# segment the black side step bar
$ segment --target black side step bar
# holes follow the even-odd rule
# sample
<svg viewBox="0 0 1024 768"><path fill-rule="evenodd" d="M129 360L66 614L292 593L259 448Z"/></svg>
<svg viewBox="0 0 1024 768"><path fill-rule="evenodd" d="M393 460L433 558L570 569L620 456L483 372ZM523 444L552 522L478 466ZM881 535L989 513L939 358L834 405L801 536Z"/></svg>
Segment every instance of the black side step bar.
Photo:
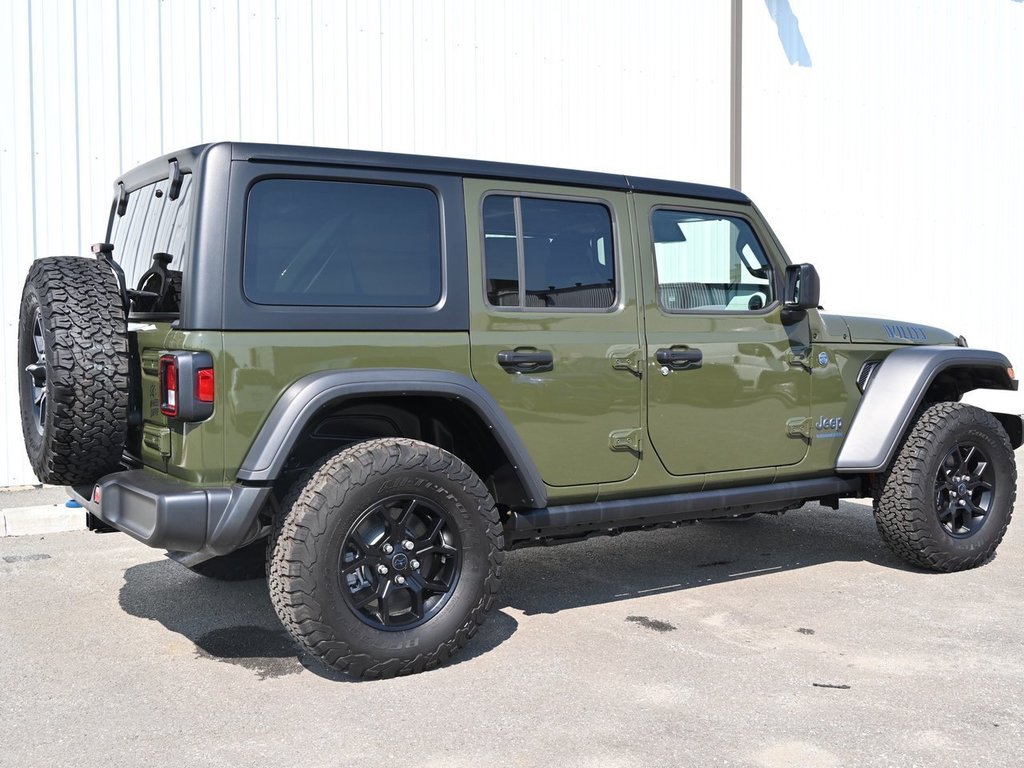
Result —
<svg viewBox="0 0 1024 768"><path fill-rule="evenodd" d="M506 528L506 536L513 545L535 539L578 536L588 532L606 531L685 522L715 517L726 517L749 513L777 511L808 501L832 497L860 495L862 488L861 479L855 476L845 477L829 477L648 497L556 506L541 509L517 511L512 516Z"/></svg>

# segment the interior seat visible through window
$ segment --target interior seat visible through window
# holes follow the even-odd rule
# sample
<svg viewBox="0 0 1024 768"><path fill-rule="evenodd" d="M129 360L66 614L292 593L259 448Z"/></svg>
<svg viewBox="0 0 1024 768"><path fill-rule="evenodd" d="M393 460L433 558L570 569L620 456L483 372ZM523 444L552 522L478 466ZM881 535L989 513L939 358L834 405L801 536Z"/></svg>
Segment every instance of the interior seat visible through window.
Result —
<svg viewBox="0 0 1024 768"><path fill-rule="evenodd" d="M608 208L600 203L555 199L490 195L485 200L483 209L486 277L488 301L492 306L529 308L606 309L614 305L616 293L611 217ZM519 274L516 243L523 243L523 274ZM518 220L514 213L517 204L520 212Z"/></svg>

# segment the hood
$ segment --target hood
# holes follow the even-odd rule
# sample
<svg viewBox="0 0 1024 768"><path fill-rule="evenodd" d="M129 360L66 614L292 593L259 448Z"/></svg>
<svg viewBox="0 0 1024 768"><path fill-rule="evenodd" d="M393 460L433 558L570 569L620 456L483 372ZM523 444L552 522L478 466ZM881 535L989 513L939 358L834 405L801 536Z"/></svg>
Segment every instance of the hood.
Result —
<svg viewBox="0 0 1024 768"><path fill-rule="evenodd" d="M857 343L871 343L925 345L951 345L956 343L956 335L939 328L908 322L883 318L828 314L821 315L829 331L844 326L850 341Z"/></svg>

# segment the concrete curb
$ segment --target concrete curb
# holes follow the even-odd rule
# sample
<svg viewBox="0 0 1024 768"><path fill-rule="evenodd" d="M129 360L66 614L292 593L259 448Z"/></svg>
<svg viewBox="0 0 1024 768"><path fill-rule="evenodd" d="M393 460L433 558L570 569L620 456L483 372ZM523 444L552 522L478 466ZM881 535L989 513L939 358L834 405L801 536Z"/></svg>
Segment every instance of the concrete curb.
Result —
<svg viewBox="0 0 1024 768"><path fill-rule="evenodd" d="M31 535L80 530L86 529L85 510L81 508L71 508L60 505L44 505L0 510L0 537Z"/></svg>

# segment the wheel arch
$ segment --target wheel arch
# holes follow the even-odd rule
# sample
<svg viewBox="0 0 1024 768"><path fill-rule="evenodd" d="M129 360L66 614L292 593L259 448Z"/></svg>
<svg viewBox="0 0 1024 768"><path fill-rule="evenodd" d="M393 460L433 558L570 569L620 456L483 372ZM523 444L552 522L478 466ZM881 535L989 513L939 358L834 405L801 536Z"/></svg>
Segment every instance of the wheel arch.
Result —
<svg viewBox="0 0 1024 768"><path fill-rule="evenodd" d="M262 484L273 483L288 471L289 463L303 463L350 443L376 437L409 437L440 445L458 456L485 480L501 505L540 508L547 504L546 490L539 473L514 427L487 391L471 378L453 372L421 369L368 369L351 371L327 371L310 374L294 382L276 402L237 473L242 483Z"/></svg>
<svg viewBox="0 0 1024 768"><path fill-rule="evenodd" d="M902 348L894 351L884 360L872 378L856 412L837 460L837 471L847 473L872 473L881 471L889 465L901 440L911 425L914 415L923 404L944 401L959 401L964 393L977 389L1015 390L1018 383L1009 376L1010 362L1003 354L992 351L957 347L922 346ZM1020 417L1004 414L994 414L1002 424L1017 448L1021 435Z"/></svg>

